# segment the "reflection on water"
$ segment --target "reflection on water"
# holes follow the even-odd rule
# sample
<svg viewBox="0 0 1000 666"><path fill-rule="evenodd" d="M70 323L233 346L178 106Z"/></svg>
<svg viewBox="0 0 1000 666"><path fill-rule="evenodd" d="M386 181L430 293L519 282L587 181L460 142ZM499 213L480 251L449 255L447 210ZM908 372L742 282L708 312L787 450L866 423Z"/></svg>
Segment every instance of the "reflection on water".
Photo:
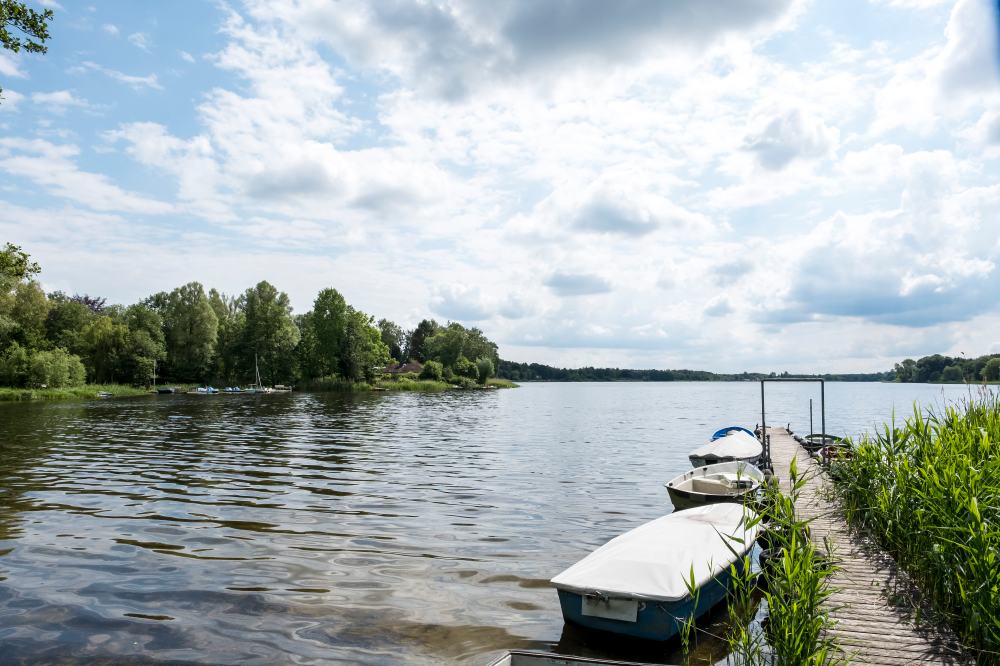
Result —
<svg viewBox="0 0 1000 666"><path fill-rule="evenodd" d="M676 644L639 654L619 640L601 640L565 626L548 579L608 539L671 510L661 483L687 468L686 453L720 425L759 421L757 384L677 384L530 384L514 391L384 395L287 394L260 396L164 396L88 403L0 405L0 640L6 661L132 663L136 660L183 663L486 663L503 648L543 648L578 654L675 662ZM828 423L832 432L855 432L920 398L926 402L940 398L940 387L842 384L828 386ZM768 388L769 422L808 423L809 386ZM699 645L699 657L708 663L725 657L722 643L706 638ZM703 626L708 633L721 633L725 614L715 613Z"/></svg>

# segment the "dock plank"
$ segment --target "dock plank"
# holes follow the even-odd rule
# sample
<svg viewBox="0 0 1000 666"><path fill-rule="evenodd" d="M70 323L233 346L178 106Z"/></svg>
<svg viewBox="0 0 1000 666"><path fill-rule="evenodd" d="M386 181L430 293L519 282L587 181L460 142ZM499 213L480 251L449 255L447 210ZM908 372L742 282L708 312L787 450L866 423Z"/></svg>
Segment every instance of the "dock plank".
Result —
<svg viewBox="0 0 1000 666"><path fill-rule="evenodd" d="M785 492L790 490L789 471L794 459L801 478L807 478L796 505L800 516L811 519L811 538L819 545L829 543L838 568L830 577L830 584L836 590L827 602L834 625L829 631L847 655L852 655L854 663L888 666L929 663L963 665L975 665L975 660L963 653L956 638L947 627L916 621L916 616L927 617L927 613L916 613L915 608L921 598L919 592L897 567L892 557L879 549L870 539L851 530L843 518L833 497L831 482L818 464L793 438L786 428L768 428L773 466Z"/></svg>

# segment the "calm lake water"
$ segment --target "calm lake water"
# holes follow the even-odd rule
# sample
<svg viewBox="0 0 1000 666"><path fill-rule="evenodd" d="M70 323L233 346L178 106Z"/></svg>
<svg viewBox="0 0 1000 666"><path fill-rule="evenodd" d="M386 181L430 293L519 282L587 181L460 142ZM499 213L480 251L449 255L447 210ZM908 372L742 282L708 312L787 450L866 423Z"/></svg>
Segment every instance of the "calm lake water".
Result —
<svg viewBox="0 0 1000 666"><path fill-rule="evenodd" d="M626 658L637 656L615 643L598 643L565 626L548 579L615 535L672 510L662 484L690 466L685 455L720 426L735 423L751 427L760 420L759 383L602 384L527 384L516 390L435 394L283 394L264 396L163 396L78 403L0 404L0 661L7 663L345 663L486 664L504 648L539 648ZM897 413L905 417L915 399L929 405L968 394L963 386L828 383L827 431L854 434ZM817 385L768 385L768 422L808 432L808 397L816 397L816 430L819 426ZM708 660L723 659L722 645L706 639L699 650ZM645 659L676 661L674 645Z"/></svg>

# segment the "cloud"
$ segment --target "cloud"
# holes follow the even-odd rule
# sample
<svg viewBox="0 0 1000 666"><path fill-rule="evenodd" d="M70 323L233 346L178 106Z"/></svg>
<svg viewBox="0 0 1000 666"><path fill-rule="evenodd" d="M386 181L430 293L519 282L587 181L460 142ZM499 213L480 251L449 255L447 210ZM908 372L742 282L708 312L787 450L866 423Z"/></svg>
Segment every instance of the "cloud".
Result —
<svg viewBox="0 0 1000 666"><path fill-rule="evenodd" d="M479 289L460 285L449 285L437 288L430 300L431 311L436 314L451 320L473 322L487 319L493 316L494 310L486 303L486 299Z"/></svg>
<svg viewBox="0 0 1000 666"><path fill-rule="evenodd" d="M642 236L655 230L658 226L658 222L650 215L648 211L638 210L625 201L613 201L598 199L592 199L579 210L573 222L573 226L577 229L587 231L613 233L635 236Z"/></svg>
<svg viewBox="0 0 1000 666"><path fill-rule="evenodd" d="M97 71L114 80L129 86L138 91L147 88L157 90L163 89L159 82L156 74L152 74L145 76L129 75L114 69L107 68L90 61L85 61L81 63L81 67L86 70Z"/></svg>
<svg viewBox="0 0 1000 666"><path fill-rule="evenodd" d="M721 0L710 3L682 0L667 3L656 0L627 0L611 4L598 0L536 2L525 0L483 3L448 0L438 3L422 3L403 0L373 4L355 0L332 6L320 0L306 0L278 7L261 0L248 1L249 12L260 21L275 17L300 32L306 39L324 41L358 67L386 72L412 86L449 100L463 99L486 84L536 77L572 68L634 64L669 51L702 51L718 38L733 31L745 33L777 23L794 6L792 0Z"/></svg>
<svg viewBox="0 0 1000 666"><path fill-rule="evenodd" d="M0 51L0 74L7 77L26 78L26 74L19 69L18 64L14 57L4 52Z"/></svg>
<svg viewBox="0 0 1000 666"><path fill-rule="evenodd" d="M145 33L139 32L129 34L127 38L132 45L144 51L149 52L151 44L149 36Z"/></svg>
<svg viewBox="0 0 1000 666"><path fill-rule="evenodd" d="M4 89L0 94L0 113L5 112L12 112L17 111L19 104L25 97L24 95L15 91L8 89Z"/></svg>
<svg viewBox="0 0 1000 666"><path fill-rule="evenodd" d="M173 210L169 204L126 191L114 184L107 176L80 170L73 160L80 152L76 146L52 143L38 139L0 138L0 169L10 175L27 179L39 185L52 195L82 204L96 211L112 211L161 214Z"/></svg>
<svg viewBox="0 0 1000 666"><path fill-rule="evenodd" d="M577 296L599 294L611 291L611 285L605 278L594 274L561 272L557 271L544 280L544 284L561 296Z"/></svg>
<svg viewBox="0 0 1000 666"><path fill-rule="evenodd" d="M744 148L754 153L763 167L770 170L780 170L796 159L820 158L827 155L836 144L838 139L838 130L827 127L820 119L807 117L800 109L793 109L771 119L764 128L747 135L744 141Z"/></svg>
<svg viewBox="0 0 1000 666"><path fill-rule="evenodd" d="M733 308L726 298L716 298L705 307L704 312L705 315L711 317L721 317L729 314L733 312Z"/></svg>
<svg viewBox="0 0 1000 666"><path fill-rule="evenodd" d="M31 98L33 103L45 106L49 110L59 113L63 113L67 109L72 107L79 108L89 108L90 104L86 100L76 97L71 91L65 90L32 93Z"/></svg>
<svg viewBox="0 0 1000 666"><path fill-rule="evenodd" d="M709 272L715 283L721 286L727 286L735 282L752 271L754 267L754 263L749 258L743 257L739 257L715 265L710 268Z"/></svg>
<svg viewBox="0 0 1000 666"><path fill-rule="evenodd" d="M195 59L193 55L186 51L180 50L178 52L181 59L189 63L195 63Z"/></svg>
<svg viewBox="0 0 1000 666"><path fill-rule="evenodd" d="M953 8L946 31L947 42L939 60L941 84L946 92L967 91L980 94L984 89L998 90L1000 81L1000 45L998 41L998 23L1000 12L995 1L979 0L958 0Z"/></svg>
<svg viewBox="0 0 1000 666"><path fill-rule="evenodd" d="M116 37L120 34L120 30L117 26L113 24L108 23L102 25L102 30L108 34L112 36Z"/></svg>

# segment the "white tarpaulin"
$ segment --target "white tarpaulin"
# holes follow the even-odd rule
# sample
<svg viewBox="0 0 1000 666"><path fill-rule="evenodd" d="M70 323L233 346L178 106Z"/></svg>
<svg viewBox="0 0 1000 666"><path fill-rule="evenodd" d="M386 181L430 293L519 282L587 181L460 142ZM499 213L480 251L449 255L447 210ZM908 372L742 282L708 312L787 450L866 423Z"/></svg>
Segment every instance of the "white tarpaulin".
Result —
<svg viewBox="0 0 1000 666"><path fill-rule="evenodd" d="M689 453L689 458L697 458L701 459L711 455L717 458L752 459L762 455L762 446L756 438L741 431L733 431L715 441L708 442Z"/></svg>
<svg viewBox="0 0 1000 666"><path fill-rule="evenodd" d="M644 524L613 539L551 580L557 588L581 594L599 592L611 596L623 596L660 601L677 601L689 595L685 582L693 566L696 587L701 587L737 560L726 543L739 554L746 552L757 536L757 525L747 531L743 523L744 515L754 519L753 512L738 504L708 505L674 513ZM731 535L743 540L742 544L722 535Z"/></svg>

